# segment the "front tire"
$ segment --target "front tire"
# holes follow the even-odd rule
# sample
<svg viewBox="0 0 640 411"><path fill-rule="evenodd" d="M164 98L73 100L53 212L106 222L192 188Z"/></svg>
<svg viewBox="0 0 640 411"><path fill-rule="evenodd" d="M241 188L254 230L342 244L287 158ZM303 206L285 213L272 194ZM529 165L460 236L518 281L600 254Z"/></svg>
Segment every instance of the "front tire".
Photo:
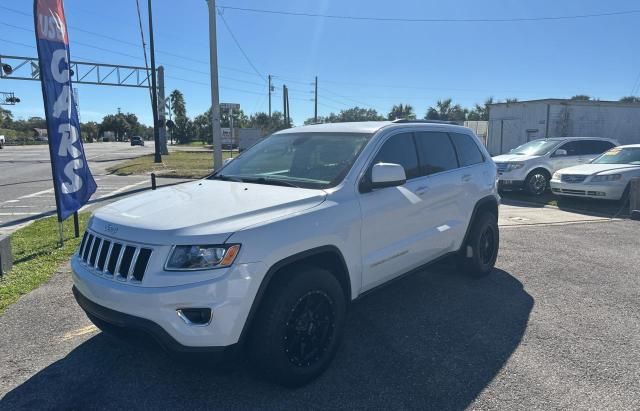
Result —
<svg viewBox="0 0 640 411"><path fill-rule="evenodd" d="M499 230L497 220L497 216L490 212L484 212L477 217L473 223L466 242L462 248L458 257L459 267L467 274L474 277L482 277L490 273L494 268L498 253L499 247Z"/></svg>
<svg viewBox="0 0 640 411"><path fill-rule="evenodd" d="M546 191L549 185L550 178L549 174L546 170L540 169L536 169L530 173L527 177L525 181L525 189L528 194L535 196L539 196L543 195Z"/></svg>
<svg viewBox="0 0 640 411"><path fill-rule="evenodd" d="M289 387L297 387L307 384L325 371L335 355L342 337L346 313L345 294L339 282L328 270L312 267L298 267L279 275L273 281L254 321L247 348L255 366L267 379Z"/></svg>

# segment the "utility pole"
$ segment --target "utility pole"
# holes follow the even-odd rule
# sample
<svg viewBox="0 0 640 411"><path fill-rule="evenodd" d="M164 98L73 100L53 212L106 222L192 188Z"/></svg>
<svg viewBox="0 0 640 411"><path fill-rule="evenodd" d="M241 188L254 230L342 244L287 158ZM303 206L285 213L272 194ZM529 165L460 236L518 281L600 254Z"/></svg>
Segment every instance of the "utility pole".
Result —
<svg viewBox="0 0 640 411"><path fill-rule="evenodd" d="M153 28L152 9L152 1L148 0L149 35L150 37L150 53L151 69L152 91L152 107L154 127L154 163L162 163L160 151L160 142L158 114L158 98L157 94L156 71L155 59L154 40Z"/></svg>
<svg viewBox="0 0 640 411"><path fill-rule="evenodd" d="M164 73L164 66L159 66L157 71L158 81L158 90L159 110L158 115L160 124L159 129L160 151L161 155L168 155L167 140L166 117L166 101L165 96Z"/></svg>
<svg viewBox="0 0 640 411"><path fill-rule="evenodd" d="M314 108L314 123L317 123L318 121L318 78L316 75L315 80L315 89Z"/></svg>
<svg viewBox="0 0 640 411"><path fill-rule="evenodd" d="M222 133L220 121L219 87L218 80L217 46L216 31L216 11L215 0L206 0L208 4L209 14L209 29L210 51L211 99L211 118L213 142L214 162L214 171L222 167Z"/></svg>
<svg viewBox="0 0 640 411"><path fill-rule="evenodd" d="M271 102L272 86L271 84L272 80L272 76L270 75L268 75L268 100L269 100L268 104L268 108L269 118L271 117Z"/></svg>
<svg viewBox="0 0 640 411"><path fill-rule="evenodd" d="M291 128L290 111L289 100L288 93L288 89L285 85L285 91L286 111L286 123L287 127Z"/></svg>
<svg viewBox="0 0 640 411"><path fill-rule="evenodd" d="M287 95L287 89L286 85L283 85L283 93L282 91L283 97L283 120L286 127L287 123L287 117L288 119L287 110L287 98L286 93Z"/></svg>

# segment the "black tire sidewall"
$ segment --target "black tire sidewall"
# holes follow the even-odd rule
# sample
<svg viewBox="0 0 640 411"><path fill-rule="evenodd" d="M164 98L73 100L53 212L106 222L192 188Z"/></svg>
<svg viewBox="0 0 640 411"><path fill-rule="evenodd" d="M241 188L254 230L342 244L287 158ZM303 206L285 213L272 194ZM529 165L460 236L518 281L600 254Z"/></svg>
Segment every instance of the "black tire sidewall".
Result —
<svg viewBox="0 0 640 411"><path fill-rule="evenodd" d="M250 356L260 372L269 380L273 380L285 386L296 387L306 384L324 372L335 355L341 341L346 317L346 304L344 292L338 281L330 272L323 269L312 267L298 267L280 275L273 281L254 321L248 347ZM299 299L308 292L317 290L326 293L332 301L334 321L333 337L325 354L317 363L307 367L298 367L289 361L284 350L283 343L286 322L292 309Z"/></svg>
<svg viewBox="0 0 640 411"><path fill-rule="evenodd" d="M497 217L493 214L489 212L484 212L475 219L466 245L471 247L473 251L472 257L463 257L464 267L465 271L471 276L480 277L484 276L490 273L495 265L497 259L499 248L499 230L497 222ZM492 229L494 237L494 251L491 260L487 263L482 262L480 251L480 242L482 234L488 229ZM466 247L461 251L466 253Z"/></svg>
<svg viewBox="0 0 640 411"><path fill-rule="evenodd" d="M527 193L533 196L540 196L544 194L549 187L550 179L548 175L545 171L539 170L535 170L530 173L527 177L525 181L525 189ZM544 176L545 180L545 187L543 191L539 193L534 192L532 185L532 180L536 175L540 175Z"/></svg>

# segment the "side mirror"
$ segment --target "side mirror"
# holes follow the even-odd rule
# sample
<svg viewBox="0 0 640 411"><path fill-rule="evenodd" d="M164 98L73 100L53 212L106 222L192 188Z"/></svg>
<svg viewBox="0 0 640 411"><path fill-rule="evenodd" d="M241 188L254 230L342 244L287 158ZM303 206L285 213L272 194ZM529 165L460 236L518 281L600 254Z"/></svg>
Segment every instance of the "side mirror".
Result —
<svg viewBox="0 0 640 411"><path fill-rule="evenodd" d="M554 156L567 156L568 153L567 150L563 149L559 149L554 152Z"/></svg>
<svg viewBox="0 0 640 411"><path fill-rule="evenodd" d="M223 166L227 165L229 163L234 159L232 158L228 158L223 161Z"/></svg>
<svg viewBox="0 0 640 411"><path fill-rule="evenodd" d="M404 168L400 165L391 163L379 163L374 165L372 169L371 186L372 189L378 188L393 187L403 185L406 181L406 176Z"/></svg>

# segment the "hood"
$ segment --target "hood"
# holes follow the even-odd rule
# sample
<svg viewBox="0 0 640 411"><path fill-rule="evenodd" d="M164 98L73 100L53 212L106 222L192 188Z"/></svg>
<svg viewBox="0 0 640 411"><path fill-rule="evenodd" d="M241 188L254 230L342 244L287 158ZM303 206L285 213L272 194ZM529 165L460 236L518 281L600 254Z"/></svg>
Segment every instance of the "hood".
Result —
<svg viewBox="0 0 640 411"><path fill-rule="evenodd" d="M636 171L640 171L640 165L620 164L584 164L570 167L559 170L558 173L563 174L589 175L606 172L617 172Z"/></svg>
<svg viewBox="0 0 640 411"><path fill-rule="evenodd" d="M96 211L91 223L91 228L98 233L125 240L153 244L173 244L182 236L190 242L204 240L208 242L222 243L234 232L243 228L303 211L322 203L326 195L325 191L289 187L211 180L201 180L145 192L105 206Z"/></svg>
<svg viewBox="0 0 640 411"><path fill-rule="evenodd" d="M503 154L495 157L492 157L493 161L497 163L504 162L524 162L530 160L539 158L541 156L527 155L507 154Z"/></svg>

